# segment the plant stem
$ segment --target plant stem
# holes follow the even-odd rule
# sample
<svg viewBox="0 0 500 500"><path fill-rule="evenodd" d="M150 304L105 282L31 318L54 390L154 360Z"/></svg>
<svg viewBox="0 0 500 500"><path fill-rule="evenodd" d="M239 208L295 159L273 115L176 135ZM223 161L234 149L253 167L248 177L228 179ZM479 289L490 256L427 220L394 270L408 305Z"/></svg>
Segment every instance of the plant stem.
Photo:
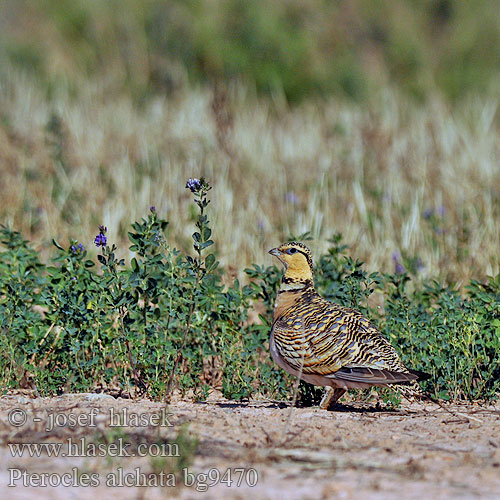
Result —
<svg viewBox="0 0 500 500"><path fill-rule="evenodd" d="M191 300L190 308L188 314L188 318L186 326L184 333L183 339L176 358L173 369L168 381L167 386L165 397L165 402L168 402L170 393L172 386L174 377L184 348L189 334L191 329L191 320L195 305L195 294L198 287L199 281L199 272L196 277L196 281Z"/></svg>

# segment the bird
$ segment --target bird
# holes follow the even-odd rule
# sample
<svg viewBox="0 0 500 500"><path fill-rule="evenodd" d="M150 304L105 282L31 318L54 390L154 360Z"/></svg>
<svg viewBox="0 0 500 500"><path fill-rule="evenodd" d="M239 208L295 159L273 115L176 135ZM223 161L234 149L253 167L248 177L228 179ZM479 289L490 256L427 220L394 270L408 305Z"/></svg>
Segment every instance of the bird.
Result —
<svg viewBox="0 0 500 500"><path fill-rule="evenodd" d="M431 377L427 373L406 368L395 349L373 324L358 310L331 302L319 295L315 289L312 255L308 247L302 243L293 241L268 251L284 265L285 270L275 303L270 338L270 353L275 363L289 373L311 384L327 388L320 404L321 409L330 410L346 391L353 388L383 387L396 384L404 396L413 399L426 395L416 381Z"/></svg>

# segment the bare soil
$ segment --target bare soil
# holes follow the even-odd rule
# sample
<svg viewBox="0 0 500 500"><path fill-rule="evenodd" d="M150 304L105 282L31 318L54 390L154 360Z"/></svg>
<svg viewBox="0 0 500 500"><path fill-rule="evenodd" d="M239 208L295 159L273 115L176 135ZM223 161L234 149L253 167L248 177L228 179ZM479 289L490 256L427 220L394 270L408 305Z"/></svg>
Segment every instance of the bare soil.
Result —
<svg viewBox="0 0 500 500"><path fill-rule="evenodd" d="M34 398L28 393L17 393L0 398L0 498L17 499L43 498L56 499L118 498L123 499L191 498L316 499L500 499L500 408L486 405L448 405L446 411L433 404L403 404L395 410L360 404L338 405L335 411L323 411L316 408L293 409L276 402L241 403L212 398L203 404L176 400L168 406L147 400L116 399L108 395L78 394L49 398ZM174 438L182 427L188 436L197 437L198 445L186 464L176 458L153 459L149 457L112 457L113 448L105 448L104 457L92 457L86 448L83 457L67 456L16 457L8 445L14 443L66 443L83 438L109 446L120 436L136 451L139 442L149 446L169 437ZM140 480L158 480L161 469L176 485L107 487L110 476L118 483L121 474L126 474L130 485ZM52 484L66 473L69 482L93 473L98 486L33 486L51 478ZM109 427L111 410L122 419L120 430ZM23 425L13 426L9 418L27 418ZM160 424L154 419L163 410L166 414ZM135 415L143 415L144 420L136 427ZM55 414L59 424L49 431ZM210 479L196 475L211 471ZM79 420L74 426L69 420L70 415ZM221 481L228 468L232 474ZM194 476L199 481L189 487ZM242 475L235 468L245 469Z"/></svg>

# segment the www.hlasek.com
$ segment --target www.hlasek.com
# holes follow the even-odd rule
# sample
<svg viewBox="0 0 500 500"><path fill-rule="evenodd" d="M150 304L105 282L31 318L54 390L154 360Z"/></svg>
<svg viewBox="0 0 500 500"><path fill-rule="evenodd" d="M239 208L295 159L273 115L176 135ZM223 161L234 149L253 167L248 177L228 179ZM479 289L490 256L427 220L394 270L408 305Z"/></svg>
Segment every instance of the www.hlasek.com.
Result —
<svg viewBox="0 0 500 500"><path fill-rule="evenodd" d="M140 443L133 449L131 443L124 440L124 438L118 438L115 442L109 443L95 443L88 441L83 437L79 439L69 438L63 442L53 443L49 442L41 443L8 443L9 450L12 457L30 457L32 458L44 456L51 457L143 457L147 456L158 457L180 457L179 448L178 443Z"/></svg>
<svg viewBox="0 0 500 500"><path fill-rule="evenodd" d="M105 474L81 472L75 466L71 471L63 474L55 473L31 473L21 469L13 468L8 469L9 477L8 487L22 486L27 487L96 487L103 485L110 487L175 487L181 484L188 487L192 487L197 491L203 492L219 484L228 487L255 487L258 482L258 472L252 468L228 468L222 471L213 467L205 473L198 473L190 472L188 468L183 468L180 477L173 473L145 473L136 468L129 472L120 467L115 471Z"/></svg>

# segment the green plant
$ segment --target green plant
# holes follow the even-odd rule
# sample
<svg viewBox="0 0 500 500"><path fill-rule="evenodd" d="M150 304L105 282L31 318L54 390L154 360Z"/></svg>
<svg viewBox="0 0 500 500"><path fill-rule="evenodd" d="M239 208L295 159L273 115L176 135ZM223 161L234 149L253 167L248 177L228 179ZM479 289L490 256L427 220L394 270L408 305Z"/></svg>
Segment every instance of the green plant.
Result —
<svg viewBox="0 0 500 500"><path fill-rule="evenodd" d="M2 390L30 385L42 394L94 390L137 395L144 394L155 399L169 398L174 388L197 399L205 399L212 388L220 389L225 397L236 399L259 397L289 400L295 381L273 363L268 352L268 341L274 304L282 273L278 268L255 265L246 271L250 283L241 286L238 280L231 280L209 248L213 246L212 233L207 213L210 187L203 179L189 179L187 186L194 196L196 231L192 234L194 255L190 255L169 246L166 231L168 224L152 206L148 216L133 224L129 236L133 255L128 266L105 227L101 226L94 242L100 250L97 267L82 244L72 239L67 248L54 241L55 253L47 266L41 263L37 253L18 233L4 226L0 230L2 249L0 256L0 366L3 374ZM397 261L395 274L367 273L360 262L345 255L347 247L336 234L327 253L316 259L316 287L322 295L341 304L361 309L395 346L409 366L431 373L432 378L423 385L441 398L462 399L494 399L500 389L500 276L488 278L484 283L472 280L463 293L449 285L415 279L405 270L413 260ZM318 401L320 390L301 383L297 404L308 405ZM371 299L375 289L384 306L376 307Z"/></svg>
<svg viewBox="0 0 500 500"><path fill-rule="evenodd" d="M17 233L3 227L2 276L0 306L2 313L1 363L7 376L2 380L3 388L16 387L21 379L27 379L44 394L66 391L107 390L139 394L145 393L154 398L168 397L175 386L184 394L191 389L196 398L207 397L209 387L220 387L225 395L235 398L248 397L259 389L256 359L263 350L259 327L247 323L251 292L248 287L241 287L237 280L230 285L223 284L224 275L214 253L206 253L213 244L206 209L209 203L207 195L210 189L204 179L187 182L198 208L193 236L194 257L168 246L164 232L168 224L152 206L147 217L133 224L129 237L134 255L127 267L116 245L108 242L107 228L101 226L94 242L100 249L98 271L83 245L71 240L68 249L55 242L56 253L48 267L39 263L36 252Z"/></svg>

